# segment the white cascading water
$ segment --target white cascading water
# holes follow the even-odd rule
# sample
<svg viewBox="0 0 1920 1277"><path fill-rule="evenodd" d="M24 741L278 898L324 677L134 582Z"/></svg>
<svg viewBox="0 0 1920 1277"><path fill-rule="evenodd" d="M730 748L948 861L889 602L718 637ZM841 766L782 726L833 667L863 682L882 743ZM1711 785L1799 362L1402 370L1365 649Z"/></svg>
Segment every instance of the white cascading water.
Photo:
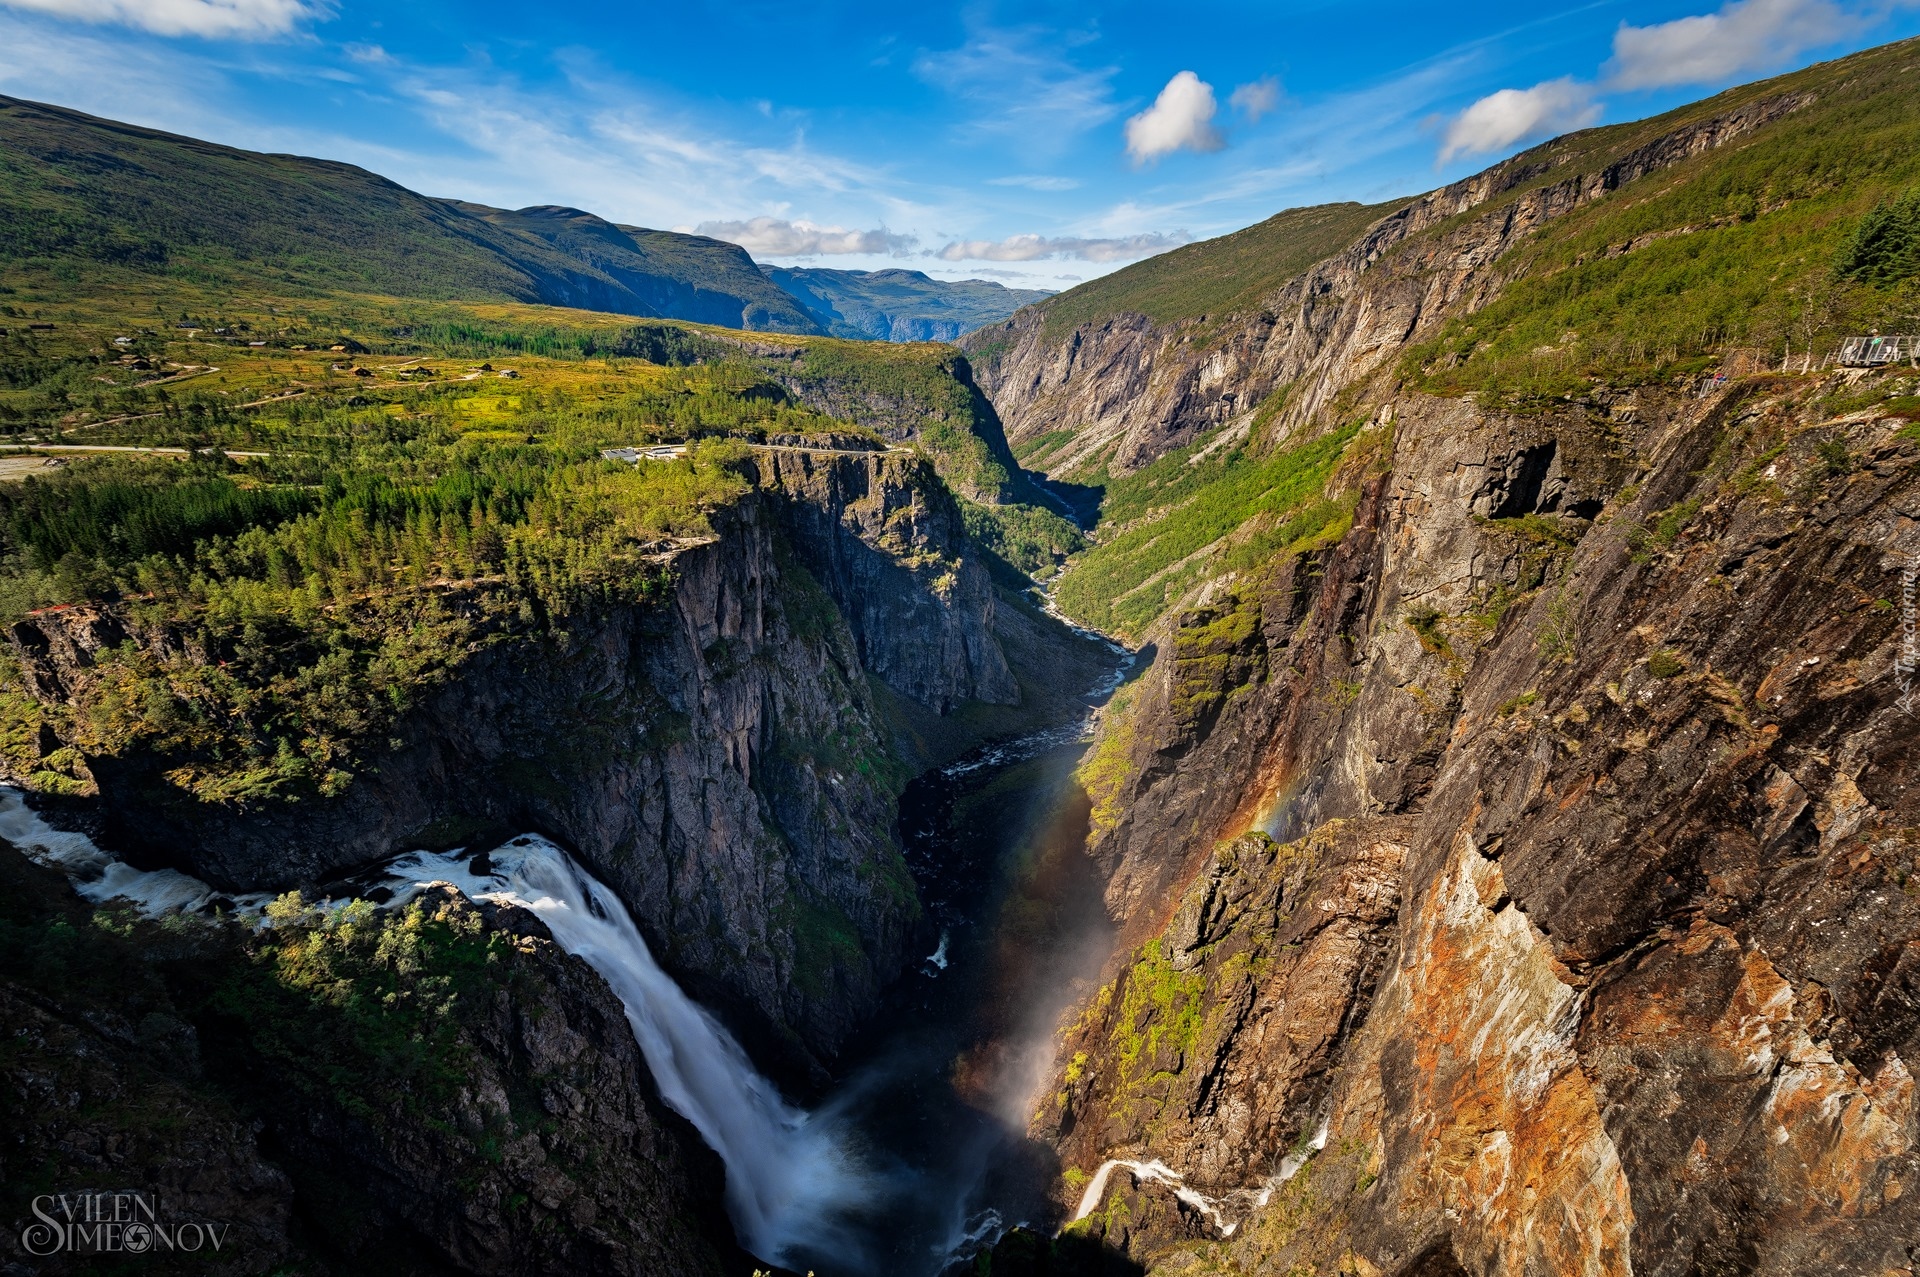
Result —
<svg viewBox="0 0 1920 1277"><path fill-rule="evenodd" d="M1177 1198L1205 1216L1224 1237L1232 1237L1243 1219L1229 1219L1225 1208L1235 1204L1249 1211L1266 1206L1277 1189L1289 1181L1329 1141L1329 1123L1323 1119L1314 1137L1297 1151L1286 1155L1273 1175L1255 1189L1239 1189L1219 1199L1210 1198L1185 1185L1183 1176L1158 1160L1109 1159L1101 1164L1086 1187L1071 1222L1078 1222L1093 1213L1105 1199L1109 1178L1114 1170L1124 1170L1141 1182L1161 1182L1171 1187Z"/></svg>
<svg viewBox="0 0 1920 1277"><path fill-rule="evenodd" d="M175 870L141 871L101 851L85 834L52 829L25 803L17 789L0 785L0 837L20 848L31 860L64 871L81 897L97 904L112 899L127 899L148 916L203 910L219 893L200 880ZM228 898L240 911L258 910L272 898L267 894Z"/></svg>
<svg viewBox="0 0 1920 1277"><path fill-rule="evenodd" d="M771 1083L756 1073L741 1047L713 1017L691 1000L657 964L622 903L605 886L581 870L559 847L538 836L521 836L490 853L492 875L475 876L468 861L424 852L403 856L390 865L399 905L431 881L449 882L471 898L521 905L541 918L562 948L586 961L605 978L624 1004L632 1029L666 1103L690 1121L727 1165L727 1207L744 1246L759 1257L780 1263L798 1251L829 1254L851 1243L835 1220L869 1200L873 1187L833 1131L809 1114L786 1103Z"/></svg>
<svg viewBox="0 0 1920 1277"><path fill-rule="evenodd" d="M725 1162L727 1208L744 1247L764 1260L782 1262L798 1253L853 1254L860 1244L838 1221L871 1200L874 1187L834 1132L817 1117L790 1106L754 1068L737 1042L656 964L626 909L606 887L579 868L561 848L537 836L523 836L490 853L491 875L475 875L465 859L422 852L401 857L389 865L394 908L413 898L430 882L445 881L472 898L524 906L543 920L562 949L583 959L604 977L622 1002L642 1053L666 1103L689 1120ZM101 851L85 834L52 829L24 803L18 790L0 786L0 835L36 861L63 871L90 902L125 899L149 916L204 910L217 899L232 902L232 912L259 917L271 895L223 896L206 883L175 870L141 871Z"/></svg>

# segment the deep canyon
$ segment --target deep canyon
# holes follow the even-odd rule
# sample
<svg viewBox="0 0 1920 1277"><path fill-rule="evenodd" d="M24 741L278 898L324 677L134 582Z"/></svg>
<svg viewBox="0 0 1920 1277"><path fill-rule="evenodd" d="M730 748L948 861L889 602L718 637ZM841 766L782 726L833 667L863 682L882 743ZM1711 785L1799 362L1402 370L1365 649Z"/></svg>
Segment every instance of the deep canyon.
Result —
<svg viewBox="0 0 1920 1277"><path fill-rule="evenodd" d="M234 1225L229 1271L925 1274L1347 1274L1412 1277L1920 1271L1920 741L1912 705L1920 515L1920 371L1777 348L1764 281L1687 335L1642 332L1704 285L1690 255L1828 257L1876 202L1826 178L1839 129L1906 156L1919 133L1907 42L1644 120L1570 135L1379 214L1257 295L1180 309L1149 290L1103 309L1068 292L966 336L936 364L949 416L917 418L892 381L754 383L746 399L850 421L846 435L754 434L712 464L731 484L700 532L648 541L641 586L542 615L493 605L494 576L437 576L420 586L464 645L368 736L344 782L234 794L201 783L231 747L212 719L143 701L140 736L108 737L126 671L240 667L258 630L219 644L124 597L27 611L7 631L18 688L6 741L5 874L7 1181L48 1193L67 1180L148 1185L186 1218ZM649 378L785 351L709 334L693 356L647 362ZM1013 565L1015 532L1075 509L1087 539ZM1850 318L1912 303L1855 281ZM1576 324L1554 307L1605 293Z"/></svg>

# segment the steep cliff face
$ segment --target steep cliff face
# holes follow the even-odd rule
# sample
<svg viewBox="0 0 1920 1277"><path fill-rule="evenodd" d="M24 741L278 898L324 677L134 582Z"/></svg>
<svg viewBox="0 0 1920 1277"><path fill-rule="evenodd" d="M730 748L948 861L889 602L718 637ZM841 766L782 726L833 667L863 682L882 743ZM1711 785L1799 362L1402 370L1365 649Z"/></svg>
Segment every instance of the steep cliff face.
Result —
<svg viewBox="0 0 1920 1277"><path fill-rule="evenodd" d="M496 1274L559 1269L613 1274L716 1273L737 1256L718 1200L723 1168L688 1125L663 1106L618 998L597 973L557 948L543 924L526 910L473 904L444 884L421 899L417 916L385 925L444 930L456 943L489 955L484 986L465 990L453 1009L458 1033L447 1049L465 1065L460 1084L439 1094L416 1085L399 1094L378 1083L333 1091L270 1081L285 1043L263 1043L257 1029L220 1014L234 1004L216 993L202 1033L216 1053L227 1052L225 1085L264 1115L263 1149L291 1175L308 1247L351 1265L369 1263L396 1248L419 1250L465 1272Z"/></svg>
<svg viewBox="0 0 1920 1277"><path fill-rule="evenodd" d="M1107 729L1104 759L1088 776L1110 819L1093 841L1131 947L1063 1045L1057 1086L1035 1121L1083 1176L1107 1158L1160 1159L1218 1205L1216 1218L1180 1205L1164 1183L1127 1173L1083 1225L1170 1271L1474 1272L1900 1271L1911 1264L1920 1123L1909 1069L1920 1052L1920 888L1912 721L1900 705L1901 583L1920 555L1920 442L1904 421L1871 408L1837 417L1823 406L1847 380L1761 377L1708 397L1640 390L1634 413L1503 418L1465 402L1406 396L1385 407L1395 442L1338 548L1269 565L1169 626L1157 667ZM1253 823L1293 842L1276 851L1259 837L1214 846Z"/></svg>
<svg viewBox="0 0 1920 1277"><path fill-rule="evenodd" d="M997 598L984 566L965 552L966 534L959 508L934 481L900 484L895 475L906 462L898 456L877 454L860 459L778 448L757 455L765 486L790 498L786 516L802 555L848 621L864 670L906 697L944 714L970 700L999 705L1017 704L1020 694L997 636Z"/></svg>
<svg viewBox="0 0 1920 1277"><path fill-rule="evenodd" d="M1245 433L1259 419L1262 429L1281 435L1310 420L1450 314L1478 307L1507 281L1501 258L1536 228L1645 176L1736 141L1815 100L1809 92L1788 92L1759 97L1675 127L1652 121L1629 143L1589 149L1576 134L1421 197L1379 221L1349 247L1285 284L1250 311L1157 324L1143 315L1118 311L1056 335L1038 308L1024 309L1005 324L981 329L963 341L1015 447L1056 430L1073 436L1046 452L1043 466L1054 476L1101 468L1124 474L1221 426ZM1285 386L1293 389L1284 401L1268 402Z"/></svg>
<svg viewBox="0 0 1920 1277"><path fill-rule="evenodd" d="M34 1221L33 1197L139 1190L169 1235L185 1224L215 1236L182 1253L158 1246L132 1260L157 1272L267 1273L288 1264L314 1270L715 1274L736 1257L718 1202L722 1169L687 1127L660 1105L619 1001L595 972L558 950L536 918L520 909L473 906L449 889L428 894L415 916L357 923L365 937L257 938L203 919L168 927L86 907L58 875L0 847L7 933L0 947L0 1004L7 1008L11 1042L1 1061L1 1202L12 1240ZM47 1234L29 1262L36 1273L92 1272L112 1259ZM302 967L273 958L302 945L326 949L336 975L374 1005L301 981ZM435 1058L394 1048L417 1025L423 1000L447 1003L428 1016ZM462 962L480 956L484 988Z"/></svg>
<svg viewBox="0 0 1920 1277"><path fill-rule="evenodd" d="M1225 533L1190 555L1180 603L1150 629L1154 666L1111 706L1081 775L1093 808L1090 846L1123 938L1097 993L1073 1013L1030 1127L1067 1165L1058 1196L1076 1231L1163 1273L1533 1274L1911 1272L1919 1262L1920 1121L1911 1072L1920 1060L1920 794L1914 790L1912 583L1920 557L1920 384L1911 368L1768 375L1780 358L1695 336L1698 358L1574 359L1550 391L1517 395L1463 374L1453 398L1441 373L1493 351L1467 338L1408 348L1443 329L1458 336L1560 288L1596 326L1619 296L1575 272L1743 217L1715 199L1699 223L1659 213L1622 243L1610 210L1648 207L1743 153L1784 157L1848 86L1882 75L1859 110L1907 110L1911 44L1808 79L1738 91L1665 121L1566 138L1410 204L1270 296L1261 313L1159 326L1120 314L1051 345L1031 314L978 347L978 362L1014 438L1053 472L1118 480L1170 448L1205 437L1267 457L1281 444L1354 432L1328 486L1353 512L1309 536ZM1151 529L1157 492L1200 504L1161 468L1129 488L1129 516ZM1559 323L1532 356L1545 362L1586 339ZM1719 285L1697 273L1672 296Z"/></svg>
<svg viewBox="0 0 1920 1277"><path fill-rule="evenodd" d="M917 914L916 897L893 834L894 799L907 774L868 680L935 715L974 701L1006 705L1020 697L994 633L996 596L970 554L953 501L923 462L906 453L759 452L763 488L715 518L715 539L676 551L666 598L574 617L559 637L495 641L468 657L397 728L394 741L339 798L295 803L217 804L185 801L143 757L89 759L109 844L240 891L320 884L409 846L462 844L520 829L538 830L566 844L624 897L668 968L737 1024L751 1041L806 1069L835 1050L901 964ZM124 636L114 616L74 610L20 623L12 636L24 672L39 695L61 699L90 674L91 652Z"/></svg>

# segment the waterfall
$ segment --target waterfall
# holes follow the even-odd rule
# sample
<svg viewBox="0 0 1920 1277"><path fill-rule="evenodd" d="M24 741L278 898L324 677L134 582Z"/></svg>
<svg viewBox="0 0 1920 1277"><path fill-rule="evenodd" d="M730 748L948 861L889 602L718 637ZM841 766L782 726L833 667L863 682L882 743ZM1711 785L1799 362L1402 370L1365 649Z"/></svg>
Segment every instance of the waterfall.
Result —
<svg viewBox="0 0 1920 1277"><path fill-rule="evenodd" d="M733 1037L659 968L621 901L551 842L529 834L490 852L492 875L474 875L470 863L445 855L414 853L392 863L398 905L431 881L449 882L471 898L521 905L540 917L563 949L583 959L604 977L623 1003L640 1048L667 1104L690 1121L726 1164L726 1205L744 1246L761 1258L781 1263L795 1252L848 1254L859 1245L838 1221L871 1199L874 1187L832 1129L820 1119L786 1103L771 1083L757 1073Z"/></svg>
<svg viewBox="0 0 1920 1277"><path fill-rule="evenodd" d="M431 881L449 882L471 898L523 906L543 920L562 949L584 960L604 977L620 1000L664 1102L691 1122L726 1166L726 1206L743 1245L761 1259L781 1264L800 1253L857 1257L862 1243L843 1221L873 1200L876 1188L829 1121L793 1107L754 1068L736 1040L659 968L621 901L555 845L537 836L523 836L490 853L491 874L476 875L467 859L422 852L402 856L389 864L390 908L402 906ZM101 850L84 834L52 829L10 787L0 787L0 835L37 862L63 871L88 901L127 900L146 916L203 911L216 905L259 919L271 894L228 896L177 870L139 871Z"/></svg>

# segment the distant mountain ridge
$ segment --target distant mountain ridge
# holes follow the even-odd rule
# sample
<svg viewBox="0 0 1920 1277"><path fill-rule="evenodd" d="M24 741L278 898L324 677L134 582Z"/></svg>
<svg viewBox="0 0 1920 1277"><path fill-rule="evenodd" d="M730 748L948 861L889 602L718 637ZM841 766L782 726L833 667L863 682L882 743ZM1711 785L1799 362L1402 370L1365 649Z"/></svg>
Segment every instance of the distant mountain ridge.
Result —
<svg viewBox="0 0 1920 1277"><path fill-rule="evenodd" d="M88 262L156 274L189 274L215 283L307 291L356 291L419 299L529 302L762 331L903 341L948 341L1052 294L978 280L947 283L905 269L874 272L759 267L741 246L709 237L615 223L580 209L548 204L510 211L468 201L425 196L357 166L331 160L251 152L0 94L0 267L33 263L64 267Z"/></svg>
<svg viewBox="0 0 1920 1277"><path fill-rule="evenodd" d="M543 281L549 294L539 300L578 308L680 319L744 329L813 334L826 329L780 290L767 288L754 260L738 245L708 237L609 222L590 212L550 204L509 211L450 199L446 203L519 238L535 240L588 268L582 275L561 275Z"/></svg>
<svg viewBox="0 0 1920 1277"><path fill-rule="evenodd" d="M870 272L824 268L792 268L761 265L761 271L814 316L830 335L893 341L951 341L982 326L1003 321L1023 306L1034 304L1054 295L1051 290L1012 289L991 280L940 281L916 270L890 269Z"/></svg>

